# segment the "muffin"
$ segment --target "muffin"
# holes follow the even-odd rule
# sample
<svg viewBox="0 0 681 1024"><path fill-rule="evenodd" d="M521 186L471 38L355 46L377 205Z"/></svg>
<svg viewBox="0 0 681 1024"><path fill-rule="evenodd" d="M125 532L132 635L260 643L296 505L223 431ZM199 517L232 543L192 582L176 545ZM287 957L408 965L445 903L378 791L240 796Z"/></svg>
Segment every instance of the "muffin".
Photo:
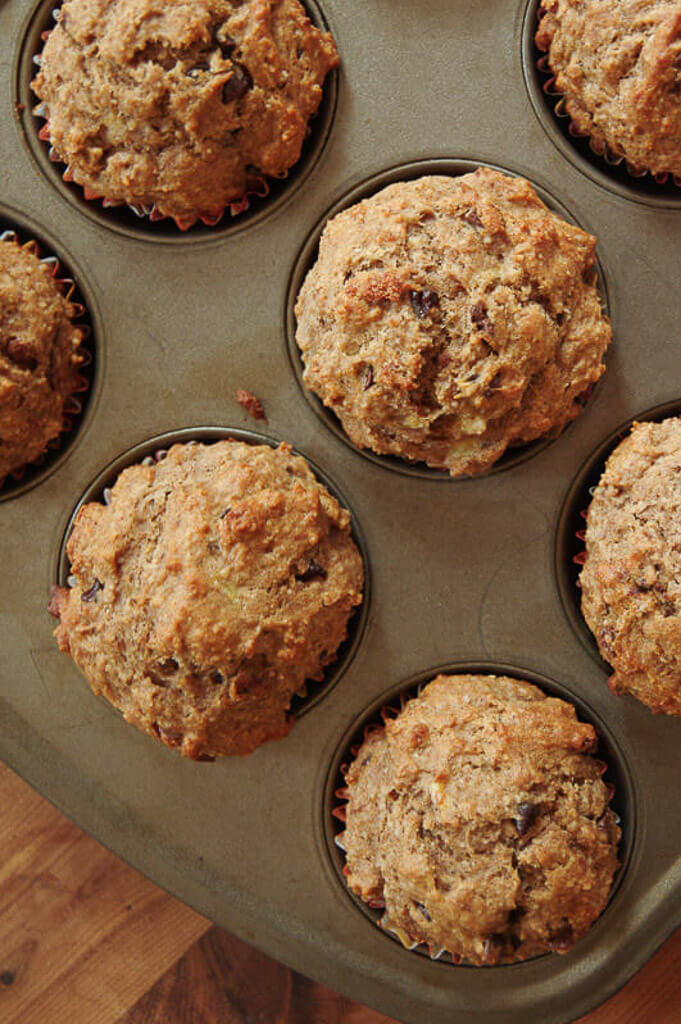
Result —
<svg viewBox="0 0 681 1024"><path fill-rule="evenodd" d="M333 37L314 28L299 0L186 0L170 4L154 0L66 0L41 55L41 68L31 87L43 102L37 111L48 119L47 133L58 158L67 164L69 176L92 194L185 221L200 216L216 217L229 204L241 200L267 176L283 176L299 158L310 120L322 100L322 82L339 60Z"/></svg>
<svg viewBox="0 0 681 1024"><path fill-rule="evenodd" d="M332 218L323 231L316 263L308 273L296 302L297 340L305 366L303 378L307 386L335 413L351 441L360 447L445 469L454 477L485 473L510 447L557 434L579 413L585 393L604 371L603 355L612 335L595 283L595 239L547 209L528 182L484 167L460 177L433 176L394 184Z"/></svg>
<svg viewBox="0 0 681 1024"><path fill-rule="evenodd" d="M542 0L536 42L539 49L547 52L547 64L555 76L555 89L564 96L564 105L578 133L589 136L594 150L611 158L624 159L635 173L649 171L656 175L670 174L681 179L681 3L677 0Z"/></svg>
<svg viewBox="0 0 681 1024"><path fill-rule="evenodd" d="M290 448L223 441L208 445L188 443L173 446L162 460L125 469L105 497L108 504L88 503L78 513L67 546L72 575L68 587L55 588L49 609L61 619L55 633L61 650L72 657L96 694L104 695L132 724L190 758L203 760L229 754L248 754L264 741L283 737L290 730L289 705L306 680L321 680L345 637L352 610L362 602L363 564L350 532L350 516L318 481L303 458L293 455Z"/></svg>
<svg viewBox="0 0 681 1024"><path fill-rule="evenodd" d="M588 511L586 531L586 560L580 576L583 615L597 642L601 655L615 670L609 684L614 694L630 693L654 711L681 716L681 525L678 518L681 501L681 418L670 418L658 423L634 423L630 433L610 455Z"/></svg>
<svg viewBox="0 0 681 1024"><path fill-rule="evenodd" d="M72 322L79 311L62 293L53 273L55 265L39 260L35 244L21 245L13 238L0 239L0 486L9 474L14 474L39 457L66 426L65 407L82 382L77 371L84 358L80 347L85 331Z"/></svg>
<svg viewBox="0 0 681 1024"><path fill-rule="evenodd" d="M573 707L527 683L504 676L438 676L385 727L368 735L346 773L346 830L339 839L346 852L346 884L364 900L386 908L381 924L398 935L405 945L426 943L432 951L447 950L457 964L463 959L477 965L517 962L551 951L565 953L588 929L606 905L615 872L620 832L614 812L609 807L610 787L600 778L605 766L593 757L598 741L592 726L578 721Z"/></svg>

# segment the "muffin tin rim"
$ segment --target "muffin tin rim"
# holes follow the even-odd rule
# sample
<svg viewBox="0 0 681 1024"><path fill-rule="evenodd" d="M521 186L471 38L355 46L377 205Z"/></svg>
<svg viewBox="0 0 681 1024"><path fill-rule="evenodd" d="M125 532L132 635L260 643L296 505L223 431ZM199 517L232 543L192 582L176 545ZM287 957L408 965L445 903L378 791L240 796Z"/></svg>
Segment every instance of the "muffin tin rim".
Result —
<svg viewBox="0 0 681 1024"><path fill-rule="evenodd" d="M330 433L354 453L384 470L430 482L450 484L464 484L510 471L539 455L567 433L585 414L595 401L608 369L608 358L615 342L615 331L604 357L606 371L594 384L582 411L555 437L543 436L524 445L510 446L497 462L484 473L468 476L452 476L445 470L427 466L423 461L410 461L401 457L376 453L372 448L360 448L346 434L339 419L303 381L304 361L296 339L295 305L302 284L316 259L321 237L328 222L339 213L393 184L433 175L459 177L484 167L527 181L550 211L572 225L592 234L560 199L544 185L520 171L488 161L469 157L438 157L409 160L375 172L350 186L316 220L298 249L288 276L284 301L283 328L289 363L298 387L307 405ZM596 285L603 313L612 325L612 306L609 289L597 238L594 266L596 274Z"/></svg>
<svg viewBox="0 0 681 1024"><path fill-rule="evenodd" d="M192 427L175 428L149 437L128 448L113 458L95 475L81 492L67 519L66 525L59 537L50 578L57 586L66 586L69 573L69 561L66 548L77 514L85 503L101 500L102 489L113 484L123 470L137 464L155 451L192 441L209 444L232 439L255 446L266 445L274 450L287 441L244 428L205 424ZM307 680L305 684L312 691L303 697L293 696L289 713L295 720L303 718L335 689L355 660L367 637L372 596L372 569L368 545L359 519L344 492L330 475L296 446L290 445L292 454L303 458L315 477L350 515L350 534L360 554L364 576L361 604L354 609L348 620L346 637L339 646L337 656L326 668L324 679L318 682Z"/></svg>

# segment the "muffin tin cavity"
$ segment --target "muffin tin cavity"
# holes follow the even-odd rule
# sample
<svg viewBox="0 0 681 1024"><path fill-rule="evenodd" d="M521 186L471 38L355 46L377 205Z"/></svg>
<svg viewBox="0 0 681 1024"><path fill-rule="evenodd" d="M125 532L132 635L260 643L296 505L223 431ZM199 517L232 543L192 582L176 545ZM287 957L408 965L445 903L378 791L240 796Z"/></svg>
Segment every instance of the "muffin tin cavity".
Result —
<svg viewBox="0 0 681 1024"><path fill-rule="evenodd" d="M576 134L561 98L554 85L554 77L541 50L535 45L535 35L538 25L540 0L529 0L525 12L522 31L522 61L524 77L530 100L540 124L557 149L579 170L597 184L623 198L637 202L660 207L681 209L681 184L676 184L670 175L657 178L649 173L637 174L628 168L623 159L598 152L590 145L589 139Z"/></svg>
<svg viewBox="0 0 681 1024"><path fill-rule="evenodd" d="M25 493L52 474L68 456L87 426L94 406L101 378L102 362L101 331L94 301L79 271L75 270L69 257L64 255L61 246L46 237L42 231L13 211L0 206L0 239L15 239L22 245L33 243L34 250L41 260L49 265L62 293L69 296L78 313L72 323L83 331L83 338L80 348L84 358L78 369L78 382L76 390L65 407L65 427L60 434L48 443L47 450L38 459L5 478L0 484L0 503Z"/></svg>
<svg viewBox="0 0 681 1024"><path fill-rule="evenodd" d="M254 445L266 444L275 449L281 442L270 437L242 429L212 426L181 429L158 435L138 444L120 455L106 466L83 493L70 516L59 550L55 570L55 582L61 586L69 586L70 567L66 546L76 516L82 505L91 502L108 502L108 489L112 487L122 470L137 463L162 459L173 444L199 443L208 444L218 441L231 439ZM354 612L348 624L348 635L338 650L336 660L329 665L321 682L307 681L303 691L295 695L291 704L291 713L297 718L301 717L319 702L340 680L351 664L362 641L368 618L371 593L370 565L365 538L353 512L350 532L362 558L364 573L364 595L362 603ZM294 448L293 453L305 458L318 481L326 487L342 506L352 512L350 505L335 483L303 453Z"/></svg>
<svg viewBox="0 0 681 1024"><path fill-rule="evenodd" d="M156 219L127 205L109 206L99 198L88 198L83 188L63 176L68 169L55 155L44 130L45 120L40 115L40 102L29 86L36 73L45 36L54 26L56 9L54 0L44 0L35 9L25 28L15 68L15 107L24 139L34 159L49 182L70 204L91 220L104 227L129 237L164 243L196 243L238 233L263 220L285 204L303 184L321 157L331 133L337 108L339 69L330 71L324 83L322 103L309 123L307 136L299 159L283 177L267 179L267 187L248 195L248 202L243 209L226 210L220 219L200 220L183 230L170 218ZM317 0L301 0L313 24L324 32L330 30Z"/></svg>
<svg viewBox="0 0 681 1024"><path fill-rule="evenodd" d="M616 447L628 435L633 422L658 421L681 414L681 401L677 400L647 410L631 418L621 425L606 438L586 461L573 481L562 506L557 529L554 555L556 579L561 603L574 632L584 647L598 665L610 676L612 669L602 658L595 639L582 616L579 577L585 554L584 530L586 525L585 517L594 489L599 481L609 457Z"/></svg>
<svg viewBox="0 0 681 1024"><path fill-rule="evenodd" d="M390 455L380 455L367 448L361 448L351 441L335 414L303 382L304 365L301 353L296 341L296 325L295 307L298 294L308 272L317 260L320 239L328 221L342 211L396 182L413 180L428 175L445 175L455 177L469 173L480 167L488 167L512 176L518 173L500 166L464 159L430 159L399 165L371 177L357 185L333 205L315 226L307 238L295 261L289 281L285 309L285 333L289 357L295 378L308 404L317 416L335 436L356 453L383 468L414 477L434 481L461 482L462 478L454 479L446 471L429 467L423 462L413 462ZM545 449L552 441L546 437L525 445L509 448L486 475L495 474L519 465ZM568 222L582 227L563 205L534 181L530 181L538 196L547 207ZM602 269L597 258L596 263L597 285L604 313L609 313L607 289ZM590 405L598 388L598 384L585 394L584 403Z"/></svg>
<svg viewBox="0 0 681 1024"><path fill-rule="evenodd" d="M589 931L607 928L608 913L615 901L628 867L636 839L636 811L634 789L629 765L611 732L591 707L564 686L536 673L505 664L485 662L460 662L441 665L420 673L383 693L346 730L331 761L323 792L322 827L333 874L346 895L364 916L390 941L400 946L407 952L437 961L450 969L455 966L471 968L466 962L456 966L449 954L441 951L431 954L425 945L405 946L398 936L381 928L382 908L369 906L347 887L343 872L345 857L339 838L344 830L343 813L345 802L342 795L345 785L343 767L349 763L368 733L381 727L387 718L392 718L411 699L419 695L424 686L438 675L478 674L506 676L532 683L549 695L565 700L575 707L578 718L593 725L600 741L594 756L607 764L603 777L613 790L611 806L617 815L622 833L619 849L619 867L615 875L606 908ZM497 965L495 969L518 970L544 957L536 957L523 963Z"/></svg>

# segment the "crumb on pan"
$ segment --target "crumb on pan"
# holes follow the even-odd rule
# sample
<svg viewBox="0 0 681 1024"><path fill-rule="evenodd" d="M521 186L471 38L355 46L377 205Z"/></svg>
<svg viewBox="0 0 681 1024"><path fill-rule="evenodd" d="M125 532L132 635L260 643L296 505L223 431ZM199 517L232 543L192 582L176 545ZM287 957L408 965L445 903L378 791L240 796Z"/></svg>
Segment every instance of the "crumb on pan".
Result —
<svg viewBox="0 0 681 1024"><path fill-rule="evenodd" d="M237 389L236 395L238 403L242 406L245 411L251 415L254 419L259 420L266 419L265 411L262 402L252 393L244 389Z"/></svg>

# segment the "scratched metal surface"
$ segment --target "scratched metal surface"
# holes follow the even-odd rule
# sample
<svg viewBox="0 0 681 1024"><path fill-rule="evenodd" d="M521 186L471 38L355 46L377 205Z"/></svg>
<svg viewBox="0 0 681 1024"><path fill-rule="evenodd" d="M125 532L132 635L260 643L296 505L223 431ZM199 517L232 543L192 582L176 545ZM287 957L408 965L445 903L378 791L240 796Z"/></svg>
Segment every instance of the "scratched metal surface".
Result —
<svg viewBox="0 0 681 1024"><path fill-rule="evenodd" d="M343 55L335 113L326 145L303 181L294 179L272 205L234 229L191 233L176 242L165 228L154 233L105 217L60 191L35 139L31 114L14 110L27 80L24 40L32 41L47 5L5 0L0 7L0 220L33 233L66 257L90 301L98 333L98 373L86 421L63 463L31 490L0 501L0 756L79 824L160 884L238 935L314 978L408 1022L563 1020L585 1012L626 981L681 919L681 808L670 780L679 763L679 723L608 693L605 674L575 634L561 604L553 563L557 529L567 487L591 452L625 419L678 395L678 260L681 214L672 197L630 199L585 173L539 121L523 77L523 2L448 0L324 0L322 7ZM299 721L285 742L266 745L247 759L192 765L136 731L90 692L70 660L57 653L44 603L57 566L64 529L81 494L109 461L154 434L195 425L250 427L235 400L236 387L250 388L265 401L270 436L288 440L326 471L346 497L368 543L372 588L368 623L356 657L337 686ZM558 440L522 463L485 479L455 483L406 475L358 455L321 420L300 389L285 340L288 288L301 248L327 210L364 181L398 165L433 158L486 161L528 176L597 236L616 337L605 378L580 419ZM418 672L455 662L501 663L548 678L607 726L620 753L629 862L612 904L586 938L566 957L545 957L524 965L486 969L456 968L407 952L367 920L341 887L327 848L325 788L340 742L371 703Z"/></svg>

